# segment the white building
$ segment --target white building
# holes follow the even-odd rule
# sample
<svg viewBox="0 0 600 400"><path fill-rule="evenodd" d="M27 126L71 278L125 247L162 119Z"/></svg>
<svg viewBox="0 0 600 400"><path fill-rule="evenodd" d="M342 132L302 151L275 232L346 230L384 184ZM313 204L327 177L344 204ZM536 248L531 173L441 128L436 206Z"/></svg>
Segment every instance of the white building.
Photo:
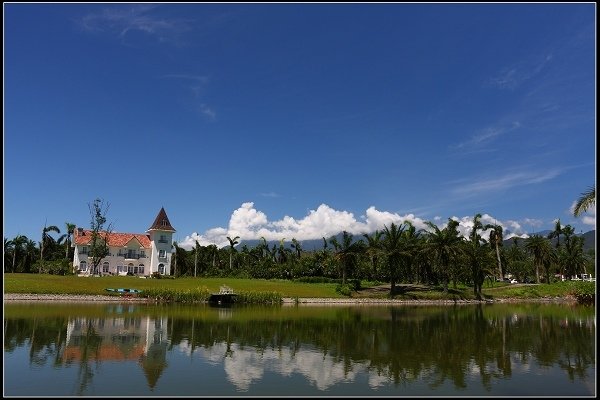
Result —
<svg viewBox="0 0 600 400"><path fill-rule="evenodd" d="M102 239L106 238L109 249L109 255L101 260L96 271L91 271L92 264L88 257L92 235L92 231L81 228L75 228L72 247L75 247L73 265L75 272L79 275L105 274L118 275L125 275L129 273L140 276L149 276L155 272L165 275L170 275L170 271L172 248L172 236L175 230L171 225L164 209L162 207L154 222L145 234L141 233L131 233L99 232Z"/></svg>

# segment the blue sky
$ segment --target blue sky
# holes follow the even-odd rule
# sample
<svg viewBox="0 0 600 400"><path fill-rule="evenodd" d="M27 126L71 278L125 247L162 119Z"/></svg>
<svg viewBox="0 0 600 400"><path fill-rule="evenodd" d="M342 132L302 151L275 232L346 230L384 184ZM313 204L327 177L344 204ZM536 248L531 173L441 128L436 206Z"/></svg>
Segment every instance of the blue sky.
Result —
<svg viewBox="0 0 600 400"><path fill-rule="evenodd" d="M426 220L443 225L450 217L460 220L465 231L476 212L484 215L484 222L499 222L508 234L526 235L552 227L555 219L575 227L577 233L595 229L595 208L580 218L572 218L571 207L580 194L596 182L595 3L497 4L218 4L4 3L4 238L23 234L38 241L45 223L63 228L66 221L89 228L88 204L98 197L110 205L107 216L117 232L145 232L163 206L176 230L177 243L226 244L228 235L249 239L317 239L345 230L358 234L408 219L420 228Z"/></svg>

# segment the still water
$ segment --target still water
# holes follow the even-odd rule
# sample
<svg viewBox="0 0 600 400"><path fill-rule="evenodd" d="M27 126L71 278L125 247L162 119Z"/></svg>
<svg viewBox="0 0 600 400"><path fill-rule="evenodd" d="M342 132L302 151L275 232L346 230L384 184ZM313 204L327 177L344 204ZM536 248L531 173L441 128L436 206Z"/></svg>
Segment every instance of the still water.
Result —
<svg viewBox="0 0 600 400"><path fill-rule="evenodd" d="M516 396L596 396L595 308L552 304L509 304L442 306L288 306L215 308L203 305L86 304L4 303L4 396Z"/></svg>

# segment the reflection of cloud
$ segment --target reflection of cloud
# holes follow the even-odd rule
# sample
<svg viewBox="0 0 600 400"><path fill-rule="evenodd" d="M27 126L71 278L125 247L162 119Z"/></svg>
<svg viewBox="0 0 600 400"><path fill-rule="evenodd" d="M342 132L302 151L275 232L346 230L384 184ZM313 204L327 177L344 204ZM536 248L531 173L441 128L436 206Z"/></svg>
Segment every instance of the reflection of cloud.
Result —
<svg viewBox="0 0 600 400"><path fill-rule="evenodd" d="M330 356L324 356L320 351L305 349L293 351L289 348L260 350L256 348L247 346L241 347L237 344L231 344L229 353L227 353L227 343L216 343L208 348L204 347L195 348L194 353L213 364L223 363L227 379L240 391L248 391L252 383L259 381L263 378L265 372L271 371L287 377L297 374L304 376L311 384L322 391L341 382L355 382L359 373L367 373L370 386L377 387L389 382L388 378L368 369L366 364L355 362L349 372L343 361L339 361ZM181 352L191 355L190 345L182 341L178 347Z"/></svg>

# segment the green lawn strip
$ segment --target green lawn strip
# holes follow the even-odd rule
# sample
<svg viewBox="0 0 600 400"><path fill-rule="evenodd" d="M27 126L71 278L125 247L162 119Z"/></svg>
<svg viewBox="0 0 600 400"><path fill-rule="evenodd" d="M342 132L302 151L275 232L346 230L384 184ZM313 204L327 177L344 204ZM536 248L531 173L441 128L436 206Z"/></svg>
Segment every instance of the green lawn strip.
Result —
<svg viewBox="0 0 600 400"><path fill-rule="evenodd" d="M236 293L251 296L259 294L264 295L271 293L290 298L347 298L335 291L337 283L308 283L277 280L226 278L193 278L189 277L173 279L143 279L136 277L124 276L81 277L38 274L20 274L4 273L4 293L67 294L109 295L105 288L132 288L142 290L160 290L179 293L183 296L201 292L208 293L217 293L222 285L229 286ZM499 283L484 286L482 293L485 299L504 299L509 298L524 299L554 298L571 296L577 293L594 293L595 284L590 282L559 282L551 284L514 285ZM459 284L456 289L451 284L446 295L440 286L410 285L410 288L397 292L394 299L415 300L474 300L473 288ZM389 298L389 295L379 294L372 298ZM357 293L353 292L351 297L358 297Z"/></svg>

